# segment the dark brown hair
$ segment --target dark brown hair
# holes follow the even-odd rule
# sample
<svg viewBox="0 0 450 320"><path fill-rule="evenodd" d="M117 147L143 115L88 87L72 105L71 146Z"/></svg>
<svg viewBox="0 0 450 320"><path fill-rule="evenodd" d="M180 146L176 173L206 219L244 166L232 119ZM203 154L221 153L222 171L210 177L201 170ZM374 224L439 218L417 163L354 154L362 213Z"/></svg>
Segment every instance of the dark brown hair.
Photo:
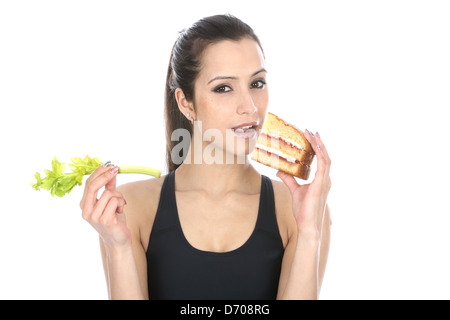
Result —
<svg viewBox="0 0 450 320"><path fill-rule="evenodd" d="M231 15L226 15L217 15L204 18L194 23L191 27L180 32L180 34L172 49L167 74L165 92L165 113L166 135L166 162L169 173L174 170L181 164L175 164L172 160L171 152L174 147L178 142L171 140L172 132L180 128L188 130L192 137L192 124L179 110L175 96L176 89L180 88L188 101L194 101L194 85L201 68L201 56L208 45L224 40L232 40L237 41L247 37L255 40L262 49L260 42L258 38L251 27L239 19Z"/></svg>

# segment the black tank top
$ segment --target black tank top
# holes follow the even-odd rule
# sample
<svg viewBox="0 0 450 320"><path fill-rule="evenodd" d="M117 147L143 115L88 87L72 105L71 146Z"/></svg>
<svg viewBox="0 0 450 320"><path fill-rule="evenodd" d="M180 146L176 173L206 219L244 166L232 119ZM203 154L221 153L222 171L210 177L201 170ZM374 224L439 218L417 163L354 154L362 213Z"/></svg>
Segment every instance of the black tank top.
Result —
<svg viewBox="0 0 450 320"><path fill-rule="evenodd" d="M175 194L175 171L171 171L165 178L161 191L160 199L146 254L147 262L149 299L211 299L215 300L224 299L276 299L281 266L284 250L275 215L274 195L271 181L267 176L262 177L258 216L254 230L249 238L240 248L227 252L211 252L199 250L191 246L183 234L178 215Z"/></svg>

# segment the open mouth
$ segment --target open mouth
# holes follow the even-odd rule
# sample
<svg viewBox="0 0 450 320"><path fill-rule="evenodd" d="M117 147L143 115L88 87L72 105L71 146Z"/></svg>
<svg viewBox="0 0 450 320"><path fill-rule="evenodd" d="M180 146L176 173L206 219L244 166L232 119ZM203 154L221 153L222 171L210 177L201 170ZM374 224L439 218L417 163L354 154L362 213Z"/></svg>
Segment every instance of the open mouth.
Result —
<svg viewBox="0 0 450 320"><path fill-rule="evenodd" d="M252 124L244 125L238 127L232 128L232 131L238 136L242 138L246 138L246 139L255 137L257 132L257 128L258 124L256 123Z"/></svg>
<svg viewBox="0 0 450 320"><path fill-rule="evenodd" d="M242 133L246 132L250 130L254 130L256 129L256 125L246 125L248 126L244 126L233 128L232 130L236 133Z"/></svg>

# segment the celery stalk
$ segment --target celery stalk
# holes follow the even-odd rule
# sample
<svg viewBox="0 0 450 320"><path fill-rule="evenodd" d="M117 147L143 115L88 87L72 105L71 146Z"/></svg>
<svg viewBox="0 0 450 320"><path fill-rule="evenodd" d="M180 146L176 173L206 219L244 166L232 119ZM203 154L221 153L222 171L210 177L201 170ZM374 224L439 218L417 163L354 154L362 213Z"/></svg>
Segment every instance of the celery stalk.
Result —
<svg viewBox="0 0 450 320"><path fill-rule="evenodd" d="M161 173L161 170L143 166L120 166L119 169L118 173L121 174L144 174L157 177L160 177Z"/></svg>

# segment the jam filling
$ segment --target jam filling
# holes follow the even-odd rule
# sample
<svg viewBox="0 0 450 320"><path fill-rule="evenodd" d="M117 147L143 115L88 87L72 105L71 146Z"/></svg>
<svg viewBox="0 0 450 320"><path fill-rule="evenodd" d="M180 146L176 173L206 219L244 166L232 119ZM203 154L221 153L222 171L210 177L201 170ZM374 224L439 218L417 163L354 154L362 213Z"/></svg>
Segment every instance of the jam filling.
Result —
<svg viewBox="0 0 450 320"><path fill-rule="evenodd" d="M276 136L268 134L268 133L261 131L260 134L272 139L276 139L289 146L305 152L308 153L310 152L308 152L299 146L292 143L288 141L281 137Z"/></svg>

